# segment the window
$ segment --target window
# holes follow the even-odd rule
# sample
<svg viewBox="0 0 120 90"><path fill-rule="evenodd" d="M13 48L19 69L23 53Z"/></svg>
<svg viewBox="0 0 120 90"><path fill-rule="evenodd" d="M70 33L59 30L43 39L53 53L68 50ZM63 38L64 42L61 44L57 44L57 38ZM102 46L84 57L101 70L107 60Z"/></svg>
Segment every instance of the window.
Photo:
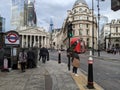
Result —
<svg viewBox="0 0 120 90"><path fill-rule="evenodd" d="M86 25L87 29L89 25L87 23Z"/></svg>
<svg viewBox="0 0 120 90"><path fill-rule="evenodd" d="M87 12L87 9L85 9L85 12Z"/></svg>
<svg viewBox="0 0 120 90"><path fill-rule="evenodd" d="M80 28L79 31L79 35L82 35L82 32Z"/></svg>
<svg viewBox="0 0 120 90"><path fill-rule="evenodd" d="M89 47L89 38L87 38L87 47Z"/></svg>
<svg viewBox="0 0 120 90"><path fill-rule="evenodd" d="M75 28L75 24L73 24L72 27Z"/></svg>
<svg viewBox="0 0 120 90"><path fill-rule="evenodd" d="M116 27L116 33L118 33L118 27Z"/></svg>
<svg viewBox="0 0 120 90"><path fill-rule="evenodd" d="M89 35L89 29L87 29L86 32L87 35Z"/></svg>
<svg viewBox="0 0 120 90"><path fill-rule="evenodd" d="M81 29L83 25L81 24L79 24L79 26Z"/></svg>
<svg viewBox="0 0 120 90"><path fill-rule="evenodd" d="M80 16L79 19L82 20L82 16Z"/></svg>
<svg viewBox="0 0 120 90"><path fill-rule="evenodd" d="M119 42L119 39L114 40L117 42Z"/></svg>
<svg viewBox="0 0 120 90"><path fill-rule="evenodd" d="M79 11L82 12L82 8L80 8Z"/></svg>
<svg viewBox="0 0 120 90"><path fill-rule="evenodd" d="M76 16L75 15L74 20L78 20L78 17Z"/></svg>
<svg viewBox="0 0 120 90"><path fill-rule="evenodd" d="M76 10L74 10L74 13L76 13Z"/></svg>
<svg viewBox="0 0 120 90"><path fill-rule="evenodd" d="M73 30L73 37L75 34L75 30Z"/></svg>
<svg viewBox="0 0 120 90"><path fill-rule="evenodd" d="M84 16L84 20L87 20L87 16Z"/></svg>
<svg viewBox="0 0 120 90"><path fill-rule="evenodd" d="M87 20L89 20L89 17L87 17Z"/></svg>

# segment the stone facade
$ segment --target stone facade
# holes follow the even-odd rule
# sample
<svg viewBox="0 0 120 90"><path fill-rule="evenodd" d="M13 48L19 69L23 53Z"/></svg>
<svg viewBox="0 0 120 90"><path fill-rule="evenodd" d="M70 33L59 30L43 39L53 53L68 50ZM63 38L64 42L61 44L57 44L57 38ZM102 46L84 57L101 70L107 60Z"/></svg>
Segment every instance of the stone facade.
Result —
<svg viewBox="0 0 120 90"><path fill-rule="evenodd" d="M109 24L108 22L106 25L105 24L102 30L101 37L102 37L101 40L101 45L102 47L100 48L104 49L111 48L109 49L114 48L120 48L120 19L116 20L112 20Z"/></svg>
<svg viewBox="0 0 120 90"><path fill-rule="evenodd" d="M55 29L52 35L52 40L53 44L52 44L55 50L56 48L57 50L60 49L64 49L65 44L64 46L63 41L63 37L62 39L63 35L61 27L60 29Z"/></svg>
<svg viewBox="0 0 120 90"><path fill-rule="evenodd" d="M45 32L46 31L42 28L34 27L27 27L27 28L16 30L20 35L20 42L21 40L20 45L23 49L24 48L34 47L38 47L39 48L44 46L45 47L49 48L50 46L50 39L49 41L50 36L49 33Z"/></svg>
<svg viewBox="0 0 120 90"><path fill-rule="evenodd" d="M88 8L88 6L84 0L77 0L73 6L72 10L68 10L68 15L64 22L62 29L63 27L63 34L64 34L62 38L64 38L64 42L68 42L66 41L67 39L67 25L69 21L72 23L73 27L73 37L78 37L84 41L85 41L85 44L87 48L92 47L93 42L92 39L93 31L94 33L94 38L93 36L94 40L94 49L97 49L97 32L98 34L97 29L97 24L96 17L92 14L92 10Z"/></svg>

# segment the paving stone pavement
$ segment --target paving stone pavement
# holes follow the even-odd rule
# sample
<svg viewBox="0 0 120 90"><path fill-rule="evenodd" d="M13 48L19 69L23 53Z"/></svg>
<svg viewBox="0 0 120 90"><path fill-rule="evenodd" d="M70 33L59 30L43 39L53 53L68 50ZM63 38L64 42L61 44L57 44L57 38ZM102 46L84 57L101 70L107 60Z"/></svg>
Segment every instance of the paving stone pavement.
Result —
<svg viewBox="0 0 120 90"><path fill-rule="evenodd" d="M40 62L38 63L38 67L36 68L30 69L26 69L26 72L23 73L19 70L13 70L9 72L0 72L0 90L49 90L51 89L46 88L46 86L50 86L45 84L49 84L52 85L52 89L51 90L75 90L79 90L79 89L75 82L70 74L70 71L67 70L67 65L63 63L59 64L55 61L51 60L49 61L44 64ZM50 81L49 77L50 78L52 79L52 83L49 83ZM48 83L47 81L48 79Z"/></svg>
<svg viewBox="0 0 120 90"><path fill-rule="evenodd" d="M58 64L58 62L54 61L50 61L46 63L45 66L52 78L53 83L52 87L53 85L52 90L79 90L79 89L72 77L70 73L72 72L70 71L68 71L68 69L67 64L61 63L62 64Z"/></svg>

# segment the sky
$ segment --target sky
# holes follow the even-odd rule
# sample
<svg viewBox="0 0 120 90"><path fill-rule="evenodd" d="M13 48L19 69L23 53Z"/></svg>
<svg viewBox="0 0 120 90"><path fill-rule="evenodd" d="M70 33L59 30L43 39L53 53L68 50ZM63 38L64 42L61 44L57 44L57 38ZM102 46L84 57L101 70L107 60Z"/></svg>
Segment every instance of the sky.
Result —
<svg viewBox="0 0 120 90"><path fill-rule="evenodd" d="M37 26L42 27L46 29L47 32L49 29L50 20L52 19L54 26L54 28L61 28L64 21L65 18L66 20L67 14L67 10L71 10L72 9L74 4L76 0L35 0L35 10L37 14ZM100 15L108 17L108 22L112 19L120 19L120 10L116 11L112 11L111 8L111 0L107 0L103 1L100 0ZM11 0L0 0L0 15L5 18L6 18L6 30L4 31L9 31L11 28L10 22L11 18ZM97 6L97 0L94 0L94 14L98 15L96 14L98 13ZM89 8L91 9L92 5L92 0L86 0L86 4L87 3ZM101 20L102 22L102 19Z"/></svg>

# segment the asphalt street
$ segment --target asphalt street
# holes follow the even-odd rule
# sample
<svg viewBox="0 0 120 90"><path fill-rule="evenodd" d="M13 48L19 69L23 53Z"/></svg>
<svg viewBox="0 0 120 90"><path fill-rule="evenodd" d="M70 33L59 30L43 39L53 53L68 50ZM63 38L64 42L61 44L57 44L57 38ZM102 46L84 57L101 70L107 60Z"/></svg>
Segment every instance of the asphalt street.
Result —
<svg viewBox="0 0 120 90"><path fill-rule="evenodd" d="M106 90L118 90L120 89L119 84L120 86L120 69L119 71L120 67L120 56L119 54L115 55L111 54L107 54L106 52L101 52L101 57L99 57L98 58L97 53L96 51L94 56L93 60L94 58L93 69L94 81L96 82ZM86 54L80 54L81 63L80 66L81 71L83 71L85 75L86 74L87 76L88 64L89 53L84 53ZM53 60L58 60L58 56L57 53L58 55L57 51L53 51L51 52L50 53L50 58ZM62 54L61 61L61 62L68 63L68 60L66 56L66 52L64 51L62 51L61 56Z"/></svg>

